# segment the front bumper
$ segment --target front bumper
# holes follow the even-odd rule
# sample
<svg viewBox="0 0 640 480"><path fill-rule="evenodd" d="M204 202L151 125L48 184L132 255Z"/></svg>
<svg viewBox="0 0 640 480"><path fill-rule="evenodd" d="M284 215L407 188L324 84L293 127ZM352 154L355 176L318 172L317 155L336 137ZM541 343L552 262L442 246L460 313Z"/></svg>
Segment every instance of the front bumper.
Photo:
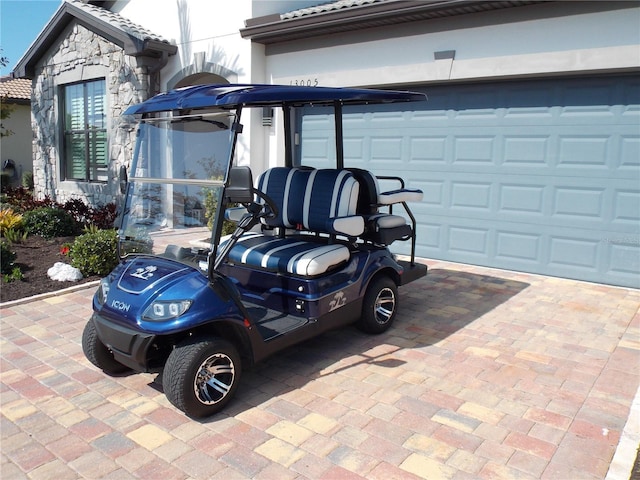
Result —
<svg viewBox="0 0 640 480"><path fill-rule="evenodd" d="M142 332L115 324L94 312L92 319L95 325L100 341L111 350L114 356L115 360L134 370L142 372L146 372L150 371L149 358L148 352L150 347L154 342L156 335Z"/></svg>

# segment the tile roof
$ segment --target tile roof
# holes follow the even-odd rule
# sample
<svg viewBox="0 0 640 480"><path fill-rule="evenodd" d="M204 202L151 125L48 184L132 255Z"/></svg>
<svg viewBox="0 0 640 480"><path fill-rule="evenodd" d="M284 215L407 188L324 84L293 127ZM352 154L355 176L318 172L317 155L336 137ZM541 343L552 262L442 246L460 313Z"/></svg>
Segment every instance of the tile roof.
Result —
<svg viewBox="0 0 640 480"><path fill-rule="evenodd" d="M328 3L326 3L315 6L300 9L282 14L280 19L284 20L322 13L367 5L375 3L381 3L387 0L341 0Z"/></svg>
<svg viewBox="0 0 640 480"><path fill-rule="evenodd" d="M162 37L118 14L98 6L86 3L80 0L64 0L68 3L101 20L140 40L152 40L169 44L169 40Z"/></svg>
<svg viewBox="0 0 640 480"><path fill-rule="evenodd" d="M32 82L28 79L13 79L10 77L2 77L0 80L0 97L10 100L16 100L29 101L31 100Z"/></svg>
<svg viewBox="0 0 640 480"><path fill-rule="evenodd" d="M123 48L126 55L135 56L143 56L161 59L169 55L174 55L177 51L177 46L164 38L120 15L102 7L79 0L64 0L58 9L16 65L12 76L34 78L36 64L49 48L57 41L64 30L73 21L77 21L90 30L109 39L114 43Z"/></svg>

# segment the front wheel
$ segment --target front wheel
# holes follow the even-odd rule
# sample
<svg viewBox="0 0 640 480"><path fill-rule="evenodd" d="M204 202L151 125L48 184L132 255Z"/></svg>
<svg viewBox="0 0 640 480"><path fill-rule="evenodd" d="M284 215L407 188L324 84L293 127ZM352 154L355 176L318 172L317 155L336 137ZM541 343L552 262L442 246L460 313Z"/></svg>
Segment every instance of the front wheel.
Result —
<svg viewBox="0 0 640 480"><path fill-rule="evenodd" d="M368 287L364 297L361 317L357 327L368 333L379 334L389 329L392 324L396 314L398 303L397 287L394 281L386 275L375 278Z"/></svg>
<svg viewBox="0 0 640 480"><path fill-rule="evenodd" d="M165 394L171 403L191 417L197 418L210 416L220 411L232 398L237 388L241 372L241 362L240 357L235 347L224 339L216 338L190 339L178 345L169 356L164 368L162 381Z"/></svg>
<svg viewBox="0 0 640 480"><path fill-rule="evenodd" d="M107 374L112 375L127 372L129 368L115 360L112 352L103 344L99 338L94 322L91 319L85 326L82 337L82 345L83 351L87 359L94 365L102 370Z"/></svg>

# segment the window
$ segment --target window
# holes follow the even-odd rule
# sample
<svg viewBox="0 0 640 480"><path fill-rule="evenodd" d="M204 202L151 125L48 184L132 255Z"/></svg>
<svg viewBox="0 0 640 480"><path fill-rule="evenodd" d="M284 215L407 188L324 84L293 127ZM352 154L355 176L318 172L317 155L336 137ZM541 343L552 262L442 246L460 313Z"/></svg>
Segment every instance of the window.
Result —
<svg viewBox="0 0 640 480"><path fill-rule="evenodd" d="M107 150L106 117L105 113L106 101L106 88L104 79L64 86L64 149L63 164L61 170L65 180L75 180L91 182L106 182L108 169Z"/></svg>

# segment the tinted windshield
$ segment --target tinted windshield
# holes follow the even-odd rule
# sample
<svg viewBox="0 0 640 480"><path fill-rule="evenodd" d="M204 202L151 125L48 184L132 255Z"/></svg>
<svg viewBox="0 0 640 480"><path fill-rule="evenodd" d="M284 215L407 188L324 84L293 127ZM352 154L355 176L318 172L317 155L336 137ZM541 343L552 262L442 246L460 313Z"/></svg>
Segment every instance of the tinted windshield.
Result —
<svg viewBox="0 0 640 480"><path fill-rule="evenodd" d="M227 172L233 135L231 126L235 123L235 114L227 112L187 117L152 119L140 123L134 158L131 166L127 199L120 237L120 255L134 253L165 254L170 251L209 249L211 231Z"/></svg>

